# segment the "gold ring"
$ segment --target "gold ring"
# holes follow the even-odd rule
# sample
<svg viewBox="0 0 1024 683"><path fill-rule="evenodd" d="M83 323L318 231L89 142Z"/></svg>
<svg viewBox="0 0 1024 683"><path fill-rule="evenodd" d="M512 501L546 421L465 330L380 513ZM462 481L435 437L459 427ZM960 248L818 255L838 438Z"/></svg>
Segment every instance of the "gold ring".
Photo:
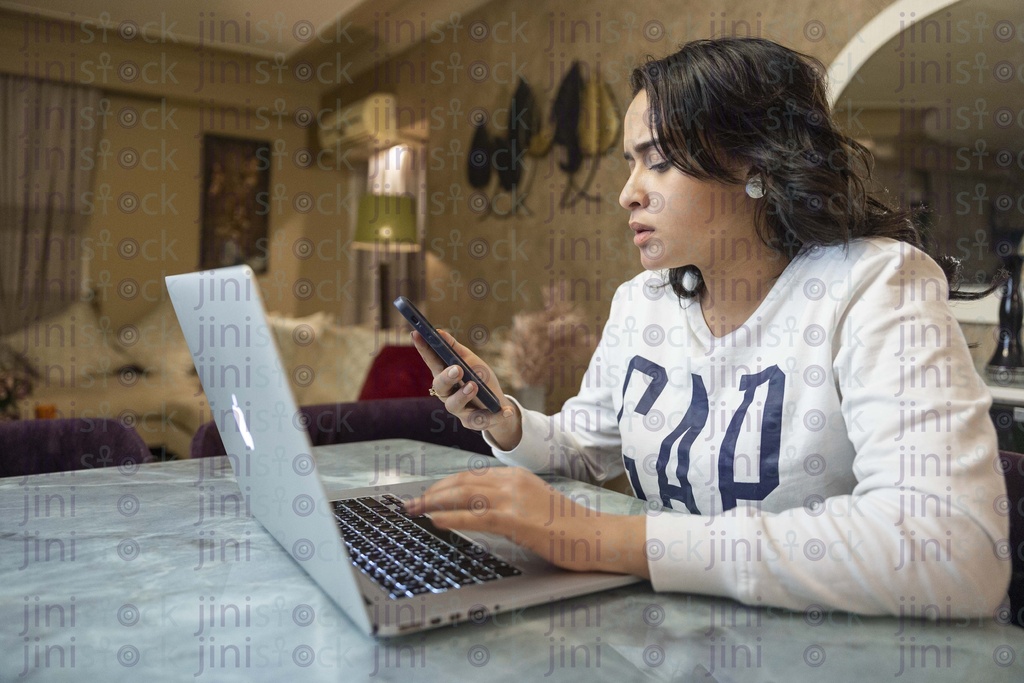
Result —
<svg viewBox="0 0 1024 683"><path fill-rule="evenodd" d="M429 395L441 399L442 401L447 399L448 397L449 396L444 396L436 392L434 388L432 386L429 390Z"/></svg>

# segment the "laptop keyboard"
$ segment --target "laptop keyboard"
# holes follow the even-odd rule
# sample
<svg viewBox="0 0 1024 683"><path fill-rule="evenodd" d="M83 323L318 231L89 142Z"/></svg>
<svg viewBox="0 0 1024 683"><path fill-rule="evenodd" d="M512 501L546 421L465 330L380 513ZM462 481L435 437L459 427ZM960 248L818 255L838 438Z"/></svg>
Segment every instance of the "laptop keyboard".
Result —
<svg viewBox="0 0 1024 683"><path fill-rule="evenodd" d="M487 552L485 548L457 534L437 528L427 516L411 516L406 513L402 501L395 496L381 495L332 502L335 515L353 564L393 598L412 597L426 593L436 593L522 574L519 569Z"/></svg>

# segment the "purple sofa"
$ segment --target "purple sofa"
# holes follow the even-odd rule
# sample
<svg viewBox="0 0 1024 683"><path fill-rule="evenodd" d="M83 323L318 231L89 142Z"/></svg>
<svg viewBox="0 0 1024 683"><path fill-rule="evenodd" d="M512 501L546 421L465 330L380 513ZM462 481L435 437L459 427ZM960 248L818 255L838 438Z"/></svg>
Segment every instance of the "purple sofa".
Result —
<svg viewBox="0 0 1024 683"><path fill-rule="evenodd" d="M134 429L112 419L73 418L49 420L19 420L0 423L0 478L114 466L126 471L132 470L140 464L153 461L153 457L142 439Z"/></svg>
<svg viewBox="0 0 1024 683"><path fill-rule="evenodd" d="M432 397L394 398L300 407L302 422L306 427L314 446L393 438L411 439L460 449L483 454L490 454L491 450L479 432L468 429L446 411L440 401ZM195 458L225 454L225 448L213 421L202 424L191 442L190 457Z"/></svg>

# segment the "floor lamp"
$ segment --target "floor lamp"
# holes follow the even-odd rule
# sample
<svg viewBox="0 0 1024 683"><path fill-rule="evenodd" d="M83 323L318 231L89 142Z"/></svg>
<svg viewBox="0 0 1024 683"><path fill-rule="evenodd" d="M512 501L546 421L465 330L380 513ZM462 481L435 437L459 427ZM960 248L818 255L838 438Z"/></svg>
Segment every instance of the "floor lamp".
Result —
<svg viewBox="0 0 1024 683"><path fill-rule="evenodd" d="M416 206L412 196L367 194L361 197L358 208L357 222L353 246L358 249L374 252L377 282L377 295L380 312L379 326L382 330L390 327L390 302L393 297L403 293L397 285L391 293L391 259L398 254L420 251L418 238Z"/></svg>

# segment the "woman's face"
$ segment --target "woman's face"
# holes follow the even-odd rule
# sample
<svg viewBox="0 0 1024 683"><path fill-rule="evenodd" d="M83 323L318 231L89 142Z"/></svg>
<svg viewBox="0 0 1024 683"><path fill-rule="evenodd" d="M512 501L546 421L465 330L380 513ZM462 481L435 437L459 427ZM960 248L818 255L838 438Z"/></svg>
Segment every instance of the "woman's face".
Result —
<svg viewBox="0 0 1024 683"><path fill-rule="evenodd" d="M648 98L642 89L629 106L624 119L624 155L631 172L620 194L619 203L630 212L629 223L634 243L639 249L643 266L647 269L661 269L695 265L706 279L713 276L723 264L723 255L736 253L737 248L754 249L760 242L754 231L752 215L753 200L746 196L742 186L697 180L681 172L662 156L655 145L654 133L649 125ZM737 245L737 240L751 240L748 246Z"/></svg>

